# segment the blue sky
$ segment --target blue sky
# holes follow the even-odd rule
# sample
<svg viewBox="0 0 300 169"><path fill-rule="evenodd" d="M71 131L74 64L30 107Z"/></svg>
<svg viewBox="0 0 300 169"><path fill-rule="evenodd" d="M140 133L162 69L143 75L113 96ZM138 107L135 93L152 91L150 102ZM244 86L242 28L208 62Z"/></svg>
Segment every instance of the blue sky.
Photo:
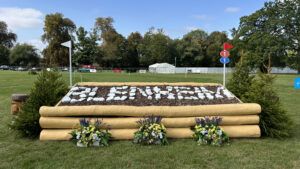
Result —
<svg viewBox="0 0 300 169"><path fill-rule="evenodd" d="M229 30L234 27L238 26L240 17L250 14L264 6L265 0L151 0L147 1L137 0L63 0L0 0L0 20L4 20L8 23L9 29L18 34L18 42L25 42L30 43L36 46L40 49L45 46L40 39L43 32L43 19L46 14L58 12L63 13L65 17L70 18L78 27L82 26L88 29L92 28L96 17L105 17L109 16L113 17L115 21L114 25L118 32L126 36L132 32L137 31L144 33L151 27L159 28L163 28L168 35L173 38L179 38L189 31L199 28L208 32L217 31L227 31L229 35Z"/></svg>

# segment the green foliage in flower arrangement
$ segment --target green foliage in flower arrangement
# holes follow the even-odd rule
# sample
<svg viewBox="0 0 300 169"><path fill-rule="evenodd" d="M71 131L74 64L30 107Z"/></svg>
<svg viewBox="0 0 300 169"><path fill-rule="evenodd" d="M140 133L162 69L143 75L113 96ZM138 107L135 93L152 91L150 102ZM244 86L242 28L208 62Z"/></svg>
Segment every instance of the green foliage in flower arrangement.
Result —
<svg viewBox="0 0 300 169"><path fill-rule="evenodd" d="M38 76L30 92L29 97L22 107L20 112L19 112L18 116L14 117L10 126L13 129L17 131L22 136L26 137L35 138L39 136L41 129L39 123L39 117L40 119L39 110L40 106L54 106L67 92L68 88L65 82L62 78L61 74L54 72L42 71Z"/></svg>
<svg viewBox="0 0 300 169"><path fill-rule="evenodd" d="M168 144L168 141L166 135L166 129L162 123L161 122L162 117L156 116L150 116L140 120L137 122L140 126L139 130L138 131L134 133L134 138L133 142L137 144L148 145L164 145Z"/></svg>
<svg viewBox="0 0 300 169"><path fill-rule="evenodd" d="M72 140L75 141L78 147L100 146L108 146L111 138L111 134L106 130L104 131L100 129L101 121L97 120L95 123L91 123L90 120L85 119L81 119L80 122L80 127L74 130L70 133L72 136Z"/></svg>
<svg viewBox="0 0 300 169"><path fill-rule="evenodd" d="M291 119L287 115L286 111L282 107L279 97L276 92L273 86L274 82L275 76L260 73L258 77L253 80L248 92L246 92L242 99L245 102L249 102L258 103L262 108L262 112L258 115L260 116L260 120L259 124L262 132L262 136L277 138L282 138L287 137L291 135L292 123Z"/></svg>
<svg viewBox="0 0 300 169"><path fill-rule="evenodd" d="M195 119L196 123L196 125L194 128L194 132L193 137L197 142L197 143L201 145L204 144L217 146L221 146L222 144L227 143L229 142L229 138L225 132L219 127L219 125L222 120L220 117L216 117L208 118L210 117L207 117L203 118L197 118Z"/></svg>

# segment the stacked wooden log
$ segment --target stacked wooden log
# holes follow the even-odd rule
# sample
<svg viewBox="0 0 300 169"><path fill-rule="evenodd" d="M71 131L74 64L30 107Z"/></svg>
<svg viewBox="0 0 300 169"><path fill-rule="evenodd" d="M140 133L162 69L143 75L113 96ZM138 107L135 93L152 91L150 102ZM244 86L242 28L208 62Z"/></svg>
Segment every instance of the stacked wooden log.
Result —
<svg viewBox="0 0 300 169"><path fill-rule="evenodd" d="M69 140L71 137L70 132L75 128L79 126L79 119L84 118L91 119L91 121L102 120L102 128L108 129L112 135L113 139L119 140L132 139L139 126L138 125L137 121L146 116L163 116L162 122L167 129L167 136L170 138L191 138L193 133L192 129L195 125L195 118L200 118L206 116L218 116L222 118L221 126L228 135L233 138L252 137L260 137L259 118L258 114L262 111L260 105L253 103L235 103L233 104L201 105L183 106L138 106L116 105L107 105L59 106L50 107L44 106L40 108L40 125L42 129L40 136L40 140Z"/></svg>

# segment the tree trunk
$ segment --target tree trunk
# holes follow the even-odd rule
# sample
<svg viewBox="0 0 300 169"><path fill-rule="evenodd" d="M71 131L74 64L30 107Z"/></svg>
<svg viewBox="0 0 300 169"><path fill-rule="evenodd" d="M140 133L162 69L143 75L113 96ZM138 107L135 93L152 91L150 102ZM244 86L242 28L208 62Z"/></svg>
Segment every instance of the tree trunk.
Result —
<svg viewBox="0 0 300 169"><path fill-rule="evenodd" d="M268 61L265 65L265 63L262 63L261 71L264 73L270 74L272 69L271 66L271 54L269 54L268 57Z"/></svg>
<svg viewBox="0 0 300 169"><path fill-rule="evenodd" d="M241 65L243 63L244 51L242 48L241 53L241 59L240 57Z"/></svg>
<svg viewBox="0 0 300 169"><path fill-rule="evenodd" d="M271 64L271 54L269 54L268 59L268 66L267 70L268 74L270 74L272 69Z"/></svg>

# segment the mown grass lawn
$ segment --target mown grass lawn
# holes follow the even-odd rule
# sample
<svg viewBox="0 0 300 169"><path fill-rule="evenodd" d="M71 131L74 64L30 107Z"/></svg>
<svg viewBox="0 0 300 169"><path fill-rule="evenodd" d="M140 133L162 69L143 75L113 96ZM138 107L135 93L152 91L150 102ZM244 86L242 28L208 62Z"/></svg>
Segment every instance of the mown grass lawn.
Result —
<svg viewBox="0 0 300 169"><path fill-rule="evenodd" d="M142 146L134 145L129 141L114 141L109 147L101 148L77 148L72 142L48 141L43 142L16 137L15 133L9 129L7 125L11 121L10 108L10 97L12 93L28 93L36 76L27 74L27 72L20 72L0 71L0 168L118 168L181 168L245 168L300 168L300 90L295 90L293 86L293 81L296 75L278 75L275 86L280 96L283 105L294 122L294 136L291 138L280 140L266 138L256 139L236 139L232 140L230 145L222 147L197 146L193 140L172 140L170 145L166 146ZM94 74L75 74L75 81L109 81L138 81L161 82L179 82L183 81L202 82L221 82L222 75L207 74L187 75L162 75L140 74L127 74L98 73ZM64 73L64 79L68 79L67 73Z"/></svg>

